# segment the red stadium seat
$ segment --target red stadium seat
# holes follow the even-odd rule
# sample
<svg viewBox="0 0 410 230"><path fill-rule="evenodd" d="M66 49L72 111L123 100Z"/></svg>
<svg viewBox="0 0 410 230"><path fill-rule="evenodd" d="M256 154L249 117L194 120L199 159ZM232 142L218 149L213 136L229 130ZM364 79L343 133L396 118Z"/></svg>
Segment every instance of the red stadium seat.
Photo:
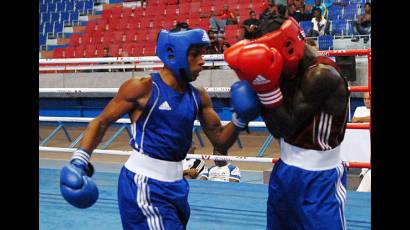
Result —
<svg viewBox="0 0 410 230"><path fill-rule="evenodd" d="M152 21L148 18L142 18L140 22L139 23L139 28L143 30L149 27L150 25L150 21Z"/></svg>
<svg viewBox="0 0 410 230"><path fill-rule="evenodd" d="M103 10L102 14L102 18L109 20L113 17L111 16L112 14L112 10L110 9L106 9L104 10Z"/></svg>
<svg viewBox="0 0 410 230"><path fill-rule="evenodd" d="M96 46L91 44L89 45L87 45L86 48L86 57L90 58L95 57L96 57Z"/></svg>
<svg viewBox="0 0 410 230"><path fill-rule="evenodd" d="M124 8L120 7L116 7L111 9L112 11L112 18L119 18L121 17L122 9Z"/></svg>
<svg viewBox="0 0 410 230"><path fill-rule="evenodd" d="M80 45L76 47L74 51L75 51L75 58L84 58L86 56L85 47L82 45Z"/></svg>
<svg viewBox="0 0 410 230"><path fill-rule="evenodd" d="M138 41L138 37L137 30L129 30L125 32L125 36L128 38L126 38L128 42L136 42Z"/></svg>
<svg viewBox="0 0 410 230"><path fill-rule="evenodd" d="M57 48L54 49L53 58L64 58L65 54L65 48L59 48L61 47Z"/></svg>
<svg viewBox="0 0 410 230"><path fill-rule="evenodd" d="M96 51L95 57L104 57L104 48L102 47L98 47L97 46Z"/></svg>
<svg viewBox="0 0 410 230"><path fill-rule="evenodd" d="M143 52L144 56L154 56L155 54L155 46L154 48L150 47L145 47Z"/></svg>
<svg viewBox="0 0 410 230"><path fill-rule="evenodd" d="M134 16L130 16L133 15L134 15L134 13L132 9L130 8L123 8L122 13L123 18L129 18Z"/></svg>
<svg viewBox="0 0 410 230"><path fill-rule="evenodd" d="M95 20L93 21L89 21L86 25L86 31L92 32L95 31L97 23Z"/></svg>
<svg viewBox="0 0 410 230"><path fill-rule="evenodd" d="M86 45L92 43L92 41L91 34L89 33L84 33L82 37L81 38L80 40L79 38L79 44L82 45Z"/></svg>
<svg viewBox="0 0 410 230"><path fill-rule="evenodd" d="M108 23L104 21L102 22L98 22L95 28L95 31L102 32L106 31L107 29L107 27Z"/></svg>
<svg viewBox="0 0 410 230"><path fill-rule="evenodd" d="M113 57L116 57L120 56L118 52L119 52L119 46L120 48L119 44L112 44L110 45L109 46L109 55Z"/></svg>
<svg viewBox="0 0 410 230"><path fill-rule="evenodd" d="M80 36L80 34L72 34L70 38L69 43L71 46L75 46L78 45L78 39Z"/></svg>
<svg viewBox="0 0 410 230"><path fill-rule="evenodd" d="M65 58L73 58L75 57L74 52L75 54L75 48L71 46L67 47L66 47L64 51L65 51Z"/></svg>

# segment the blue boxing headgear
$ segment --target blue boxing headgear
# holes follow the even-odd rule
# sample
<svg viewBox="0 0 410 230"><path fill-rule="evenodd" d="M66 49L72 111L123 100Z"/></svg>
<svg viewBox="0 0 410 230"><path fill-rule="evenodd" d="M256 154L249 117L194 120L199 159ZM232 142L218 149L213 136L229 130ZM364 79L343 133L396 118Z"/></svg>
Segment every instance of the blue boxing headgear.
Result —
<svg viewBox="0 0 410 230"><path fill-rule="evenodd" d="M205 30L201 29L192 29L192 30L176 32L170 32L165 30L161 30L158 35L156 47L156 54L161 60L167 68L168 68L172 71L177 79L182 80L189 81L191 74L189 67L188 58L188 52L190 47L194 45L205 46L209 46L210 42L209 38Z"/></svg>

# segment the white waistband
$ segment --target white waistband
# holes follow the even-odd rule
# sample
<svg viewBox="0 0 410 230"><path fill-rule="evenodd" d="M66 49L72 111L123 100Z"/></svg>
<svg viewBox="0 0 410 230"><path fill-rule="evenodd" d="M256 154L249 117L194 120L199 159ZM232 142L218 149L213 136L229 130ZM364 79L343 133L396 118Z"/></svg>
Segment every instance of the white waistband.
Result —
<svg viewBox="0 0 410 230"><path fill-rule="evenodd" d="M280 159L287 164L290 165L302 168L303 169L314 171L326 170L335 168L342 163L340 151L340 145L335 148L330 150L322 151L301 148L287 143L281 137L280 142L281 155Z"/></svg>
<svg viewBox="0 0 410 230"><path fill-rule="evenodd" d="M167 182L172 182L183 179L183 166L182 161L176 162L167 161L153 158L141 153L134 150L125 164L125 167L129 170L135 173L143 175L148 177L154 179Z"/></svg>

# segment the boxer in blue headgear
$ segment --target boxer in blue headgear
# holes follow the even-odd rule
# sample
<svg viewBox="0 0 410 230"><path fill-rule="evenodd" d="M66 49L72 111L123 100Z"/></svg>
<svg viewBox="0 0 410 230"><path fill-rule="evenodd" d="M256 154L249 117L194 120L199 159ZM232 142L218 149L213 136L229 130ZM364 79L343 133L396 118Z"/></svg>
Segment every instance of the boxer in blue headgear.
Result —
<svg viewBox="0 0 410 230"><path fill-rule="evenodd" d="M177 32L169 32L165 30L161 30L158 35L156 51L156 55L159 57L164 64L164 66L170 69L179 82L181 80L188 82L193 81L192 74L188 62L188 53L189 49L193 46L210 46L210 40L205 30L199 29L192 29L192 30Z"/></svg>
<svg viewBox="0 0 410 230"><path fill-rule="evenodd" d="M133 152L122 168L118 181L118 205L123 229L128 230L158 229L163 230L182 230L186 228L190 215L188 200L189 184L183 177L183 162L192 143L192 132L194 121L198 119L204 132L214 147L219 152L226 154L228 149L236 140L241 129L258 115L258 102L255 94L246 82L237 82L232 88L232 104L235 112L232 121L223 127L220 120L213 108L211 99L203 87L197 87L191 84L199 74L204 64L202 48L210 43L207 34L201 28L187 31L171 33L162 30L158 37L157 53L166 66L159 71L151 73L150 77L132 78L124 82L115 96L108 104L99 116L92 120L88 126L79 147L74 153L71 160L61 171L60 186L62 196L72 205L79 208L88 208L98 200L98 185L92 178L94 169L90 161L91 154L101 141L109 125L125 115L129 115L131 123L132 137L130 142Z"/></svg>

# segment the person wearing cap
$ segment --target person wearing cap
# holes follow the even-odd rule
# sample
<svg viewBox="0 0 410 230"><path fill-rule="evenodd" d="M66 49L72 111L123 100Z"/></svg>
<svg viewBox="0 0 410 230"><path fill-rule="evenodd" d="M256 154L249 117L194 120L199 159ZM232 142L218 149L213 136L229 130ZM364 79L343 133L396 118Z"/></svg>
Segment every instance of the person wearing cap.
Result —
<svg viewBox="0 0 410 230"><path fill-rule="evenodd" d="M220 120L212 105L211 99L203 87L195 87L190 83L197 79L204 63L203 55L204 47L209 46L210 42L206 31L198 28L185 31L171 32L162 29L158 34L156 46L156 54L165 66L158 72L151 73L149 77L129 79L122 84L114 98L110 101L100 115L91 121L86 130L80 146L74 153L69 163L61 170L60 188L63 198L72 205L79 208L88 208L97 201L99 192L96 184L92 178L94 168L90 162L91 154L101 141L109 125L128 113L131 122L132 136L130 143L133 151L121 170L118 181L118 205L123 229L186 229L190 214L188 200L189 184L183 177L183 162L192 143L192 131L195 119L198 119L204 132L214 147L220 152L226 154L229 147L233 144L246 123L256 118L259 106L256 100L256 96L247 84L240 82L236 83L231 87L232 103L234 109L232 121L223 127ZM245 100L236 96L239 90L242 95L248 92L253 93Z"/></svg>

